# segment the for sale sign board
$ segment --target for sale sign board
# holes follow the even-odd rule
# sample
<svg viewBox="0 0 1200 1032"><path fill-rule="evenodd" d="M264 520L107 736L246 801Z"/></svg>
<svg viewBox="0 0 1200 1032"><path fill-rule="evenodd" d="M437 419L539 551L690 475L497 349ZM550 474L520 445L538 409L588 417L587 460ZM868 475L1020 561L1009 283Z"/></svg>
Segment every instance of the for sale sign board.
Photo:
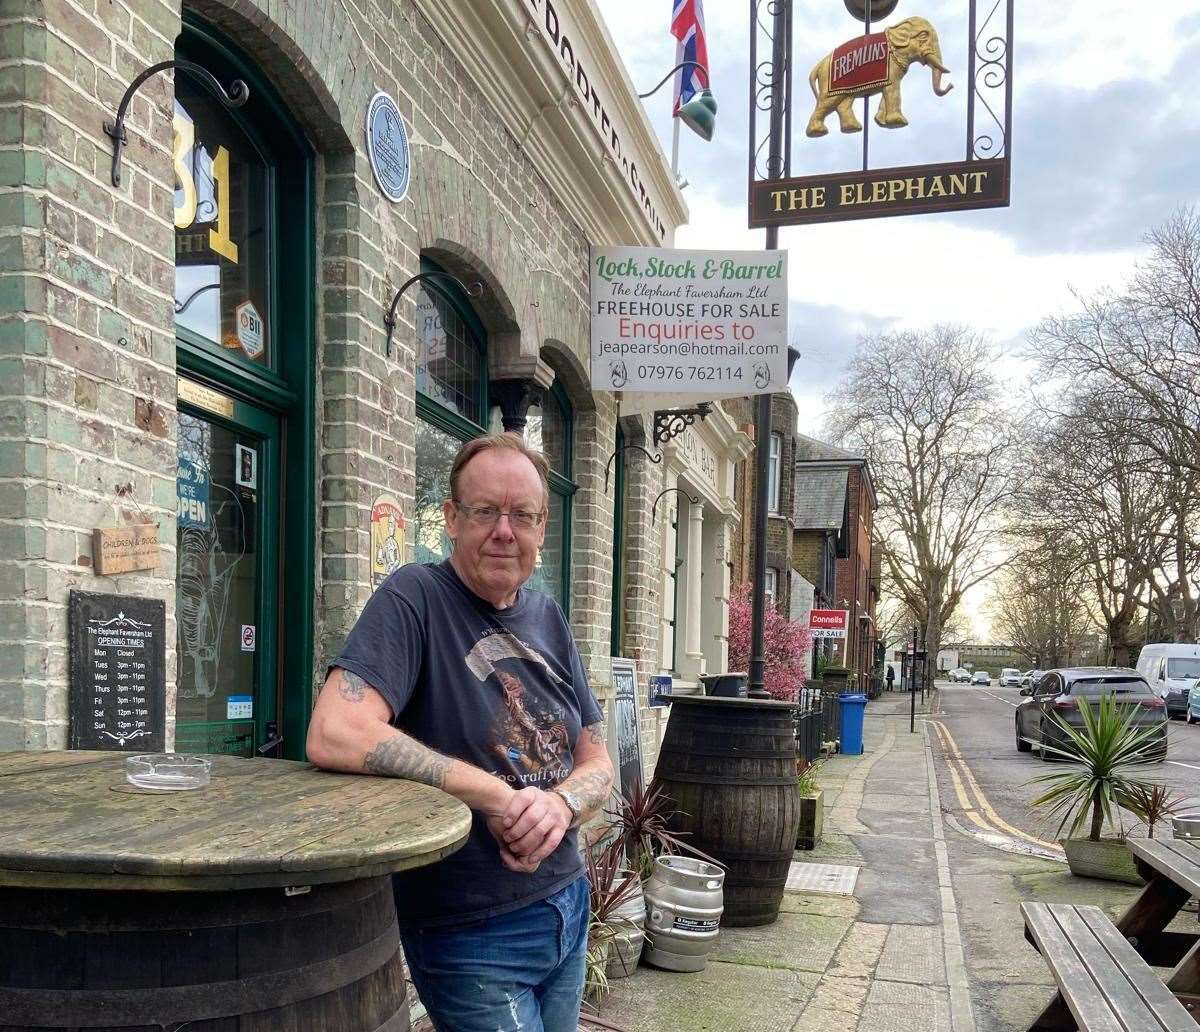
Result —
<svg viewBox="0 0 1200 1032"><path fill-rule="evenodd" d="M781 391L787 388L787 253L782 251L690 251L660 248L610 247L591 251L591 329L592 383L595 388L629 392L657 392L708 396L740 396Z"/></svg>
<svg viewBox="0 0 1200 1032"><path fill-rule="evenodd" d="M822 638L845 639L847 634L849 610L812 609L810 613L809 624L810 632L813 638Z"/></svg>

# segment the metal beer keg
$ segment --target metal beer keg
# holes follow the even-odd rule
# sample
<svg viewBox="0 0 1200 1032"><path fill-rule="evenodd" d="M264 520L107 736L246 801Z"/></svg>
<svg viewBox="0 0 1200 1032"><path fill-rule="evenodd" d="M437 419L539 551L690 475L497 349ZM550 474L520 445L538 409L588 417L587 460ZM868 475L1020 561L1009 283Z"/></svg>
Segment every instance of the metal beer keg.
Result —
<svg viewBox="0 0 1200 1032"><path fill-rule="evenodd" d="M719 867L693 858L678 856L661 856L656 860L653 874L645 885L646 909L646 941L642 959L659 968L682 972L695 972L705 969L709 953L717 938L723 907L723 887L724 873Z"/></svg>

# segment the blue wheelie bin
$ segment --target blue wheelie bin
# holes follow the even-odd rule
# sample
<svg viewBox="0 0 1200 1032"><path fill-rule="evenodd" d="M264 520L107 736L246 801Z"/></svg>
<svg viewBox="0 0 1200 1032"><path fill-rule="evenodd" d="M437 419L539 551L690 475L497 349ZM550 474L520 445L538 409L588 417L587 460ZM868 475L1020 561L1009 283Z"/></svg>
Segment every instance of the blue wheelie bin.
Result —
<svg viewBox="0 0 1200 1032"><path fill-rule="evenodd" d="M841 753L848 755L861 755L863 751L863 734L865 706L868 698L863 694L853 693L844 693L839 695Z"/></svg>

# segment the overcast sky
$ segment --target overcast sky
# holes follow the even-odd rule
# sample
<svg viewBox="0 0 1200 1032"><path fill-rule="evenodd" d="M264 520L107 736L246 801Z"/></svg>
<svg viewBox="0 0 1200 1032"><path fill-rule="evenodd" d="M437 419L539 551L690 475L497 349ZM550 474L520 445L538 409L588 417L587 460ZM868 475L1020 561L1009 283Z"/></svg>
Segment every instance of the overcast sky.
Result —
<svg viewBox="0 0 1200 1032"><path fill-rule="evenodd" d="M1087 292L1120 281L1141 253L1144 232L1180 205L1192 203L1200 144L1194 87L1200 87L1200 12L1191 4L1136 3L1131 0L1060 0L1016 5L1012 207L783 229L780 243L790 251L790 337L804 352L791 381L800 409L800 431L821 436L824 397L864 333L949 321L967 324L990 336L998 350L998 369L1017 386L1023 373L1014 356L1028 330L1046 315L1072 307L1071 289ZM719 107L716 137L709 145L684 128L680 164L691 221L677 234L677 247L762 248L765 232L746 228L748 5L744 0L706 0L706 16L712 85ZM901 130L870 129L873 167L961 159L965 145L966 0L902 0L884 25L918 13L936 26L955 89L943 99L933 95L927 70L914 65L903 83L903 106L911 126ZM854 168L861 162L861 134L842 136L830 116L830 135L812 141L802 134L812 103L806 75L821 55L862 30L839 0L795 0L794 175ZM644 91L674 64L675 42L669 33L670 0L596 0L633 80ZM669 155L671 90L669 84L644 103ZM978 633L987 634L981 594L968 607Z"/></svg>
<svg viewBox="0 0 1200 1032"><path fill-rule="evenodd" d="M988 334L1002 351L1011 351L1042 316L1071 306L1070 288L1086 291L1120 280L1140 252L1145 229L1191 198L1200 134L1192 87L1200 86L1200 10L1177 13L1190 5L1133 3L1129 0L1062 1L1017 5L1012 205L1006 209L783 229L780 243L790 251L791 336L804 353L791 382L801 407L800 430L820 432L823 397L864 332L950 321L966 323ZM764 231L746 229L748 5L742 0L707 0L706 17L714 93L719 105L717 136L709 145L684 129L680 164L692 221L677 234L678 247L762 247ZM904 82L903 104L911 126L902 130L871 129L872 166L961 159L965 142L966 0L902 0L885 25L918 12L938 28L955 90L942 99L933 95L927 71L915 65ZM795 175L852 168L861 160L861 134L842 136L832 115L830 135L813 141L802 134L812 104L806 74L824 53L862 29L838 0L795 0ZM674 64L675 44L668 31L670 0L597 0L635 85L645 90ZM671 129L669 85L644 103L668 153Z"/></svg>

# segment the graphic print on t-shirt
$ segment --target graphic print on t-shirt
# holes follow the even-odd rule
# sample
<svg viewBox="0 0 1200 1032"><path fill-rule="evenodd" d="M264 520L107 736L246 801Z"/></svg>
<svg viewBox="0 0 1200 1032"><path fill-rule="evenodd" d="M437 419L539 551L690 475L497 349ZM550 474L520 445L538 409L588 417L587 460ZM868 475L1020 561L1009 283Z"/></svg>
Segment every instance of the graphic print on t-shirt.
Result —
<svg viewBox="0 0 1200 1032"><path fill-rule="evenodd" d="M496 629L479 640L465 658L466 667L485 684L493 677L500 688L503 704L498 721L489 734L489 750L519 773L517 779L526 784L557 781L570 771L571 746L567 728L567 714L561 705L547 699L509 670L497 668L497 663L516 660L518 670L526 663L541 669L533 671L535 680L541 673L561 684L565 684L541 655L509 632Z"/></svg>

